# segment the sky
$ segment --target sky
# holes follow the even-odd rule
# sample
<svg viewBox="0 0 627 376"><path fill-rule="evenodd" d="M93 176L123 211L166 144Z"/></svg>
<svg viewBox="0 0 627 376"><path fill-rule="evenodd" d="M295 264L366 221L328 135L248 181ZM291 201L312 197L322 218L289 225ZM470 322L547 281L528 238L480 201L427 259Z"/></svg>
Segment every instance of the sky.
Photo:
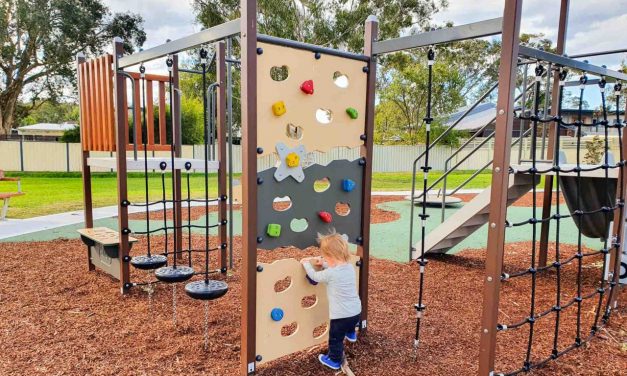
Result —
<svg viewBox="0 0 627 376"><path fill-rule="evenodd" d="M627 34L624 29L627 24L627 0L599 0L593 1L571 1L566 49L567 54L576 54L585 52L598 51L627 47ZM103 0L114 12L131 12L140 14L144 19L147 38L144 48L148 48L165 42L166 39L176 39L201 30L200 26L195 23L191 0ZM451 21L458 25L502 16L504 0L449 0L448 8L434 16L434 21L438 23ZM523 4L523 17L521 31L527 33L542 33L552 40L556 39L560 0L525 0ZM611 68L617 68L622 60L627 59L627 53L588 59L594 64L604 64Z"/></svg>
<svg viewBox="0 0 627 376"><path fill-rule="evenodd" d="M627 48L627 0L571 0L566 47L566 53L570 55L623 48ZM139 14L143 17L147 40L143 47L145 49L164 43L167 39L177 39L201 30L201 26L196 23L191 0L102 0L115 12L131 12ZM437 25L450 21L457 25L503 16L504 0L449 0L448 7L435 15L433 20ZM560 0L524 0L523 5L523 14L521 28L521 33L541 33L555 42L559 17ZM611 69L619 69L621 61L627 61L627 53L587 58L591 64L604 65ZM155 61L147 65L147 69L157 73L165 73L162 62ZM587 90L585 97L592 106L597 106L598 94Z"/></svg>

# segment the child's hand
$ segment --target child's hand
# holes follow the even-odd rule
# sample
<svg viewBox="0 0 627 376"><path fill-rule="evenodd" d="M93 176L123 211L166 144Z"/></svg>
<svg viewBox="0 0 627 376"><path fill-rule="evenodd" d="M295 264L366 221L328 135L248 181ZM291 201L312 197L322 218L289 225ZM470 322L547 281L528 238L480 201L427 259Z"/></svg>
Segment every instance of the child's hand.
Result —
<svg viewBox="0 0 627 376"><path fill-rule="evenodd" d="M314 257L316 258L312 258L313 264L313 265L318 267L322 267L324 263L323 259L320 257Z"/></svg>
<svg viewBox="0 0 627 376"><path fill-rule="evenodd" d="M312 258L308 257L304 257L306 258L302 258L300 261L300 263L304 265L305 264L311 261L309 260Z"/></svg>

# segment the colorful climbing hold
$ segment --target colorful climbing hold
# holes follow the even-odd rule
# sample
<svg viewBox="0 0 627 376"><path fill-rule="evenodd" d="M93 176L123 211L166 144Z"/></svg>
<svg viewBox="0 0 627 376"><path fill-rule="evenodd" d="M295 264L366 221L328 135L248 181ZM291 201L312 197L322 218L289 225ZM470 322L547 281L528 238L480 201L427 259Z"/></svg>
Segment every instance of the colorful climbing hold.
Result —
<svg viewBox="0 0 627 376"><path fill-rule="evenodd" d="M273 308L271 311L270 315L272 320L276 322L280 321L283 319L284 315L284 311L280 308Z"/></svg>
<svg viewBox="0 0 627 376"><path fill-rule="evenodd" d="M294 152L292 152L288 154L285 159L286 165L291 168L293 168L299 166L300 162L300 158L298 154Z"/></svg>
<svg viewBox="0 0 627 376"><path fill-rule="evenodd" d="M346 192L350 192L355 188L356 184L353 180L349 179L343 179L342 182L342 189Z"/></svg>
<svg viewBox="0 0 627 376"><path fill-rule="evenodd" d="M332 215L328 212L324 211L320 211L319 213L318 211L318 215L321 220L326 223L331 223L332 221Z"/></svg>
<svg viewBox="0 0 627 376"><path fill-rule="evenodd" d="M286 109L285 104L283 101L276 101L272 106L272 110L275 116L281 116L286 113Z"/></svg>
<svg viewBox="0 0 627 376"><path fill-rule="evenodd" d="M314 93L314 84L313 80L306 80L301 84L300 89L306 94L313 95Z"/></svg>
<svg viewBox="0 0 627 376"><path fill-rule="evenodd" d="M354 108L350 107L346 109L346 112L351 119L357 119L358 117L358 111Z"/></svg>
<svg viewBox="0 0 627 376"><path fill-rule="evenodd" d="M267 229L267 235L271 237L279 237L281 233L281 225L279 224L268 224Z"/></svg>

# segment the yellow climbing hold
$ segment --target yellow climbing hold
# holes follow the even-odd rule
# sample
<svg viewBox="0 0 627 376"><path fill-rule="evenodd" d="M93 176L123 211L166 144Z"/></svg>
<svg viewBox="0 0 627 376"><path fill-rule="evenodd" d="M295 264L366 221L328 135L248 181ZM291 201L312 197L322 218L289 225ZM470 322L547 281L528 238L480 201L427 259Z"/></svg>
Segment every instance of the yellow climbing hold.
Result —
<svg viewBox="0 0 627 376"><path fill-rule="evenodd" d="M291 168L297 167L298 166L300 162L300 158L299 155L293 152L287 155L285 159L286 165Z"/></svg>
<svg viewBox="0 0 627 376"><path fill-rule="evenodd" d="M282 101L277 101L279 102L275 102L272 106L272 110L275 116L280 116L286 113L285 103Z"/></svg>

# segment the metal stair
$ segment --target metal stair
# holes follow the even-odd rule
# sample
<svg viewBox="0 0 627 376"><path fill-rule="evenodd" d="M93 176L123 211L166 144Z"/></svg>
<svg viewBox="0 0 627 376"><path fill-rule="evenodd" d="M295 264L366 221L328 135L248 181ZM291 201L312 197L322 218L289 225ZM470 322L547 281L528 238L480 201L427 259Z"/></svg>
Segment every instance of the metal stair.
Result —
<svg viewBox="0 0 627 376"><path fill-rule="evenodd" d="M445 253L476 231L488 221L491 189L487 188L479 194L472 200L448 218L436 228L430 231L425 240L425 253ZM507 205L509 206L532 189L533 185L533 180L531 175L525 174L514 174L510 176L508 191L508 198ZM412 255L412 259L417 258L420 247L419 243L414 246L415 250ZM536 176L536 183L540 181Z"/></svg>

